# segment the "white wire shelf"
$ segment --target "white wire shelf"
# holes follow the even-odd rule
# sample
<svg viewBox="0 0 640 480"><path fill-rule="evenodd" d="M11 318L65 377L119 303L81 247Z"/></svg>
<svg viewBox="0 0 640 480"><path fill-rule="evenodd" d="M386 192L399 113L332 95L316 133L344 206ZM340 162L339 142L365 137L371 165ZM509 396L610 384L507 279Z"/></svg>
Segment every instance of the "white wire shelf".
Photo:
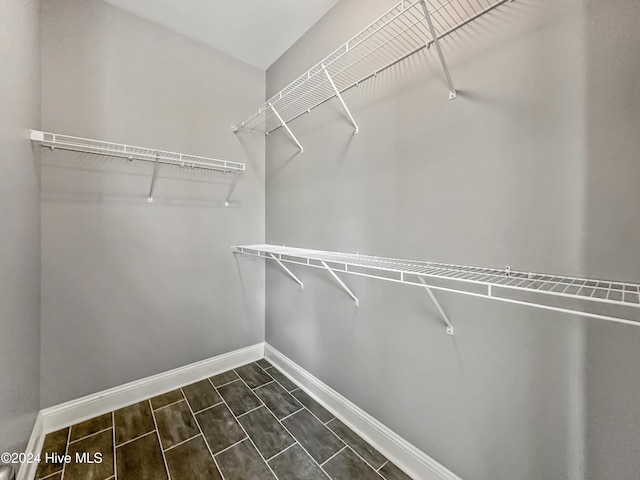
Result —
<svg viewBox="0 0 640 480"><path fill-rule="evenodd" d="M233 126L234 130L244 129L255 130L268 134L311 110L337 95L342 102L340 94L377 74L418 51L436 45L450 88L450 98L455 98L455 93L438 41L458 29L509 0L402 0L380 17L260 106L258 110ZM357 131L357 127L344 103L345 108Z"/></svg>
<svg viewBox="0 0 640 480"><path fill-rule="evenodd" d="M242 163L184 154L143 147L127 145L116 143L39 131L30 130L30 139L44 147L94 154L124 158L131 161L136 160L145 161L154 163L154 170L150 192L148 198L149 203L153 202L153 190L159 164L173 165L178 167L221 172L227 174L237 174L232 183L225 202L227 206L240 173L245 170L245 164Z"/></svg>
<svg viewBox="0 0 640 480"><path fill-rule="evenodd" d="M498 269L399 259L270 245L232 246L235 253L255 256L275 260L302 285L292 272L284 267L283 262L325 269L334 273L345 273L423 287L428 290L446 291L528 306L631 325L640 326L640 284L633 283L590 279L512 270L508 267L502 270ZM451 325L436 300L432 297L448 326L452 330ZM349 290L349 294L355 299L355 295Z"/></svg>

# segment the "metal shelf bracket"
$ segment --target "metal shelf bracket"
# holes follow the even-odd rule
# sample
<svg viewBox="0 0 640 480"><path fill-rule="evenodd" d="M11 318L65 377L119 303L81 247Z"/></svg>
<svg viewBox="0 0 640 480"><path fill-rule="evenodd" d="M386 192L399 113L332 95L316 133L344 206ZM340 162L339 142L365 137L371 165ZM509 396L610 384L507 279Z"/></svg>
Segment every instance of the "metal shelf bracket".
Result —
<svg viewBox="0 0 640 480"><path fill-rule="evenodd" d="M355 295L344 283L331 268L327 265L325 261L320 262L323 266L341 286L354 301L355 302L355 306L359 306L359 301L357 297Z"/></svg>
<svg viewBox="0 0 640 480"><path fill-rule="evenodd" d="M428 294L447 326L446 331L447 335L454 335L454 330L452 325L448 317L442 308L434 294L429 286L426 282L422 276L418 276L419 281L423 284L424 288Z"/></svg>
<svg viewBox="0 0 640 480"><path fill-rule="evenodd" d="M227 196L224 203L225 207L231 206L230 205L230 199L236 187L240 177L240 172L236 172L236 173L230 185Z"/></svg>
<svg viewBox="0 0 640 480"><path fill-rule="evenodd" d="M431 17L424 0L420 0L421 5L430 31L432 36L432 40L437 52L450 90L449 97L450 100L457 98L457 93L452 81L444 56L440 45L438 36L434 27Z"/></svg>
<svg viewBox="0 0 640 480"><path fill-rule="evenodd" d="M328 70L324 63L321 66L325 73L327 78L335 93L337 97L341 103L346 113L354 127L354 135L359 133L359 128L352 115L341 94L328 71Z"/></svg>
<svg viewBox="0 0 640 480"><path fill-rule="evenodd" d="M159 167L159 154L156 153L156 155L153 172L150 189L149 194L147 200L148 203L153 203L153 194L156 180Z"/></svg>
<svg viewBox="0 0 640 480"><path fill-rule="evenodd" d="M297 139L286 123L280 115L273 106L273 104L269 102L269 106L276 116L280 122L283 128L285 129L292 139L296 144L300 150L301 153L305 152L303 147Z"/></svg>
<svg viewBox="0 0 640 480"><path fill-rule="evenodd" d="M303 282L298 279L274 254L270 253L269 254L270 258L271 258L276 261L281 268L295 281L299 284L301 289L305 289L304 288Z"/></svg>
<svg viewBox="0 0 640 480"><path fill-rule="evenodd" d="M186 168L201 171L208 171L219 172L225 175L235 173L227 196L225 200L225 205L229 205L230 197L234 190L241 174L246 168L244 163L235 162L213 158L203 157L143 147L59 134L34 130L30 130L30 137L31 141L52 150L57 149L111 157L123 158L130 162L136 160L153 163L153 172L147 202L153 203L154 191L159 169L161 164L170 165L180 168Z"/></svg>
<svg viewBox="0 0 640 480"><path fill-rule="evenodd" d="M420 287L426 290L446 324L448 333L452 336L454 328L433 293L437 291L442 291L566 314L640 327L640 283L621 281L583 278L500 268L457 265L429 261L401 259L272 245L245 245L232 247L234 252L269 259L269 254L275 255L281 262L328 270L353 299L357 301L356 297L337 276L336 272ZM341 265L334 271L330 268L332 264Z"/></svg>

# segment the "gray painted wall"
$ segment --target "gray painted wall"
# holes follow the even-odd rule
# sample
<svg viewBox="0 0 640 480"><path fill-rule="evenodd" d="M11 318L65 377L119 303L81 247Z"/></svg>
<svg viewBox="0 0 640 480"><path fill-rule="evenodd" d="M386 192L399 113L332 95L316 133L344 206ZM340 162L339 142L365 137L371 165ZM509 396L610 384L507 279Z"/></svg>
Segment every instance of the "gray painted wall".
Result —
<svg viewBox="0 0 640 480"><path fill-rule="evenodd" d="M29 141L29 128L38 128L40 120L40 77L39 0L3 0L0 5L0 113L0 330L0 452L21 452L26 445L39 407L40 268L39 175L37 160Z"/></svg>
<svg viewBox="0 0 640 480"><path fill-rule="evenodd" d="M640 121L640 33L637 28L640 17L640 3L633 0L616 0L611 2L588 1L586 19L587 41L586 72L587 184L585 252L585 264L589 274L640 281L640 137L637 132ZM589 322L586 335L586 468L588 480L613 479L637 479L640 470L640 330Z"/></svg>
<svg viewBox="0 0 640 480"><path fill-rule="evenodd" d="M344 95L361 129L356 137L338 102L330 102L290 124L306 150L301 156L282 130L267 137L267 243L456 263L640 281L638 165L638 62L640 46L632 25L638 18L636 1L609 2L521 0L504 6L448 38L443 46L460 98L450 102L434 49L418 54ZM306 284L303 291L271 263L267 267L266 338L268 342L466 480L602 479L627 480L638 470L637 453L640 329L442 293L437 295L457 330L450 338L426 294L419 289L355 277L344 278L360 298L360 308L326 275L316 269L293 269ZM395 3L389 0L343 0L267 71L267 96L278 90Z"/></svg>
<svg viewBox="0 0 640 480"><path fill-rule="evenodd" d="M152 164L58 151L42 152L42 322L41 389L44 407L264 341L264 272L255 267L241 275L229 247L248 239L264 239L264 138L236 138L228 127L264 100L265 72L98 0L44 0L42 18L42 126L44 130L248 163L246 172L235 190L231 207L223 207L229 179L216 175L167 167L160 170L153 205L146 202L152 171Z"/></svg>

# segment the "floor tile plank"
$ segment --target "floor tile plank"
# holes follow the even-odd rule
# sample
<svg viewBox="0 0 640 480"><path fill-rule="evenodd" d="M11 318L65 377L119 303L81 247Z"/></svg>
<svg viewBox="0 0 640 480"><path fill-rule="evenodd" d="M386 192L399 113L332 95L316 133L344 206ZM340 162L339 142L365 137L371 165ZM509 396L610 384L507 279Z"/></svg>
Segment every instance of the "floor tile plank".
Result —
<svg viewBox="0 0 640 480"><path fill-rule="evenodd" d="M305 409L283 420L282 423L304 448L317 462L321 464L345 446L345 444L307 410Z"/></svg>
<svg viewBox="0 0 640 480"><path fill-rule="evenodd" d="M168 449L182 442L199 434L198 426L186 402L184 400L155 411L155 417L162 446L164 450Z"/></svg>
<svg viewBox="0 0 640 480"><path fill-rule="evenodd" d="M322 466L333 480L381 480L379 475L368 465L349 448L346 448Z"/></svg>
<svg viewBox="0 0 640 480"><path fill-rule="evenodd" d="M268 368L272 367L271 363L269 362L264 358L261 359L255 362L257 365L264 369L268 369Z"/></svg>
<svg viewBox="0 0 640 480"><path fill-rule="evenodd" d="M298 386L281 372L281 371L274 367L269 370L269 375L273 378L282 386L289 392L290 392L298 388Z"/></svg>
<svg viewBox="0 0 640 480"><path fill-rule="evenodd" d="M219 403L222 402L222 399L216 390L208 379L206 379L184 387L182 389L194 413L196 413L204 409Z"/></svg>
<svg viewBox="0 0 640 480"><path fill-rule="evenodd" d="M383 466L378 472L387 480L412 480L410 476L405 473L399 468L394 464L389 462Z"/></svg>
<svg viewBox="0 0 640 480"><path fill-rule="evenodd" d="M356 434L339 420L335 419L326 425L359 455L375 470L381 467L387 460L386 458L363 439Z"/></svg>
<svg viewBox="0 0 640 480"><path fill-rule="evenodd" d="M72 460L64 467L64 480L103 480L114 475L113 429L110 429L97 434L92 435L73 443L69 443L68 452Z"/></svg>
<svg viewBox="0 0 640 480"><path fill-rule="evenodd" d="M235 381L239 379L238 375L232 370L224 372L209 379L214 386L218 387L231 382Z"/></svg>
<svg viewBox="0 0 640 480"><path fill-rule="evenodd" d="M63 469L64 464L62 462L50 461L44 461L47 454L56 455L56 459L63 457L65 455L69 433L69 428L65 428L48 434L45 437L44 443L41 452L41 460L36 471L36 478L38 479L52 474ZM50 457L52 461L54 457Z"/></svg>
<svg viewBox="0 0 640 480"><path fill-rule="evenodd" d="M277 420L269 410L263 406L238 418L239 421L265 459L268 459L293 444L295 440Z"/></svg>
<svg viewBox="0 0 640 480"><path fill-rule="evenodd" d="M211 450L214 455L224 449L247 437L245 433L225 404L220 404L196 414L196 418Z"/></svg>
<svg viewBox="0 0 640 480"><path fill-rule="evenodd" d="M321 405L302 390L295 390L297 391L290 393L310 411L321 421L325 423L334 418L333 414L332 414Z"/></svg>
<svg viewBox="0 0 640 480"><path fill-rule="evenodd" d="M312 458L298 445L293 446L268 462L274 472L279 480L328 480L327 476Z"/></svg>
<svg viewBox="0 0 640 480"><path fill-rule="evenodd" d="M112 421L112 415L109 411L109 413L95 417L86 421L76 424L71 427L70 442L72 442L98 432L104 430L113 426Z"/></svg>
<svg viewBox="0 0 640 480"><path fill-rule="evenodd" d="M272 381L273 379L261 368L255 364L249 364L235 369L235 371L245 382L249 387L253 389Z"/></svg>
<svg viewBox="0 0 640 480"><path fill-rule="evenodd" d="M168 477L158 438L155 432L116 448L116 454L117 476L118 480L168 480Z"/></svg>
<svg viewBox="0 0 640 480"><path fill-rule="evenodd" d="M225 480L276 480L269 468L251 442L248 439L217 455L216 458L222 474Z"/></svg>
<svg viewBox="0 0 640 480"><path fill-rule="evenodd" d="M303 408L302 404L300 403L293 397L279 384L275 382L271 382L253 391L278 419L282 419Z"/></svg>
<svg viewBox="0 0 640 480"><path fill-rule="evenodd" d="M262 403L247 386L241 381L237 381L218 388L218 391L228 405L232 412L236 415L241 415L255 408L259 407Z"/></svg>
<svg viewBox="0 0 640 480"><path fill-rule="evenodd" d="M150 399L152 407L155 410L179 401L184 399L181 389L177 389L155 397Z"/></svg>
<svg viewBox="0 0 640 480"><path fill-rule="evenodd" d="M148 399L118 410L114 412L116 443L118 445L155 430L155 427Z"/></svg>
<svg viewBox="0 0 640 480"><path fill-rule="evenodd" d="M202 436L198 436L166 452L165 455L170 475L172 480L223 480Z"/></svg>

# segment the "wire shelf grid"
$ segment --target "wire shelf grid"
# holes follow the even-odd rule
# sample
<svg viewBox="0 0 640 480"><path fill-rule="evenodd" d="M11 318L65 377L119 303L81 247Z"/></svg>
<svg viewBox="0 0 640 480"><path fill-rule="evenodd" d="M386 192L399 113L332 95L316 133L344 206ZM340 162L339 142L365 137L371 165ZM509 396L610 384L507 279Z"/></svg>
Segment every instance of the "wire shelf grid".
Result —
<svg viewBox="0 0 640 480"><path fill-rule="evenodd" d="M443 38L466 24L509 0L423 0L402 0L376 20L269 99L255 112L234 126L234 130L243 129L254 130L268 134L283 125L275 110L286 124L337 95L325 72L329 74L335 83L337 90L341 93L374 76L398 62L424 48L428 48L435 42L426 20L424 8L428 9L438 39Z"/></svg>
<svg viewBox="0 0 640 480"><path fill-rule="evenodd" d="M84 138L31 130L31 140L40 144L45 147L56 148L73 151L125 158L129 160L139 160L174 165L181 167L216 171L226 173L245 171L245 164L241 163L184 154L142 147L133 146Z"/></svg>
<svg viewBox="0 0 640 480"><path fill-rule="evenodd" d="M631 307L640 313L640 284L607 280L600 280L540 273L459 265L425 261L419 261L288 247L271 245L233 246L233 252L267 258L272 255L280 261L315 267L320 267L316 262L329 262L336 271L407 284L423 286L420 277L426 280L430 288L483 297L542 308L640 326L640 320L615 317L593 311L588 308L578 308L573 305L561 308L548 304L552 297L625 307ZM523 301L515 300L503 294L506 290L530 294L542 294L544 297Z"/></svg>

